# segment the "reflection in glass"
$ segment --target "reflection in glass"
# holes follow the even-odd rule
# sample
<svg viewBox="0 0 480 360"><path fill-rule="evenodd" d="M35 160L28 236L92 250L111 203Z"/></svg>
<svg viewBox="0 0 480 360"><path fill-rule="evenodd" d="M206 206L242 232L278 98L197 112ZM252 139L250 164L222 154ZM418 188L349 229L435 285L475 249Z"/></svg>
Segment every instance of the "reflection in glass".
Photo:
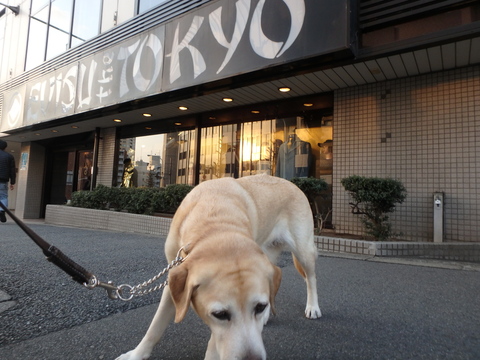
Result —
<svg viewBox="0 0 480 360"><path fill-rule="evenodd" d="M274 162L275 148L275 140L274 136L275 132L275 120L264 120L266 121L261 121L246 123L242 124L241 131L241 138L240 163L242 164L240 177L264 173L272 175L272 171Z"/></svg>
<svg viewBox="0 0 480 360"><path fill-rule="evenodd" d="M123 180L124 171L125 167L124 162L127 158L131 160L135 167L137 179L136 184L140 187L164 187L171 184L185 184L194 185L195 181L194 163L195 159L195 130L184 130L184 131L133 138L121 139L120 144L118 163L117 184L120 185Z"/></svg>
<svg viewBox="0 0 480 360"><path fill-rule="evenodd" d="M51 27L49 28L47 48L46 60L50 59L68 50L69 34Z"/></svg>
<svg viewBox="0 0 480 360"><path fill-rule="evenodd" d="M68 34L70 31L72 15L73 5L73 0L54 0L51 2L50 19L50 25L56 29L64 32Z"/></svg>
<svg viewBox="0 0 480 360"><path fill-rule="evenodd" d="M77 45L99 34L101 17L101 1L97 1L93 2L89 0L76 0L75 3L74 16L72 34L72 47Z"/></svg>
<svg viewBox="0 0 480 360"><path fill-rule="evenodd" d="M32 69L34 67L40 64L44 61L47 29L47 25L44 23L36 20L32 18L30 22L29 36L28 41L28 46L26 62L26 70Z"/></svg>
<svg viewBox="0 0 480 360"><path fill-rule="evenodd" d="M90 190L91 186L92 163L93 161L93 151L79 151L77 156L79 157L77 161L78 165L77 170L78 174L77 187L76 186L77 191L82 190Z"/></svg>
<svg viewBox="0 0 480 360"><path fill-rule="evenodd" d="M166 134L164 156L164 166L161 186L166 186L172 184L180 184L195 185L195 159L196 139L194 130L186 130L178 132Z"/></svg>
<svg viewBox="0 0 480 360"><path fill-rule="evenodd" d="M200 182L223 177L235 177L236 143L236 125L226 125L206 128L201 129L200 167L199 172Z"/></svg>
<svg viewBox="0 0 480 360"><path fill-rule="evenodd" d="M138 174L132 161L133 160L129 158L125 158L123 162L124 166L121 187L129 188L138 186L137 185L137 176Z"/></svg>
<svg viewBox="0 0 480 360"><path fill-rule="evenodd" d="M51 2L50 19L50 24L48 32L47 49L46 58L47 60L68 50L70 43L70 32L73 4L73 0L55 0Z"/></svg>
<svg viewBox="0 0 480 360"><path fill-rule="evenodd" d="M40 21L46 23L48 22L49 10L49 0L32 0L31 7L31 16Z"/></svg>
<svg viewBox="0 0 480 360"><path fill-rule="evenodd" d="M138 13L140 14L156 6L166 2L166 1L170 1L168 0L139 0L139 8Z"/></svg>
<svg viewBox="0 0 480 360"><path fill-rule="evenodd" d="M138 186L161 187L171 184L184 184L195 185L196 171L198 171L199 182L226 177L240 177L264 173L288 179L295 177L322 177L331 185L333 170L333 135L331 123L332 119L326 117L310 119L308 124L316 124L317 126L307 126L303 117L290 117L269 120L205 127L200 130L199 163L195 163L196 140L195 129L121 140L120 156L118 162L119 173L117 183L121 183L123 171L123 160L128 157L132 159L138 172Z"/></svg>

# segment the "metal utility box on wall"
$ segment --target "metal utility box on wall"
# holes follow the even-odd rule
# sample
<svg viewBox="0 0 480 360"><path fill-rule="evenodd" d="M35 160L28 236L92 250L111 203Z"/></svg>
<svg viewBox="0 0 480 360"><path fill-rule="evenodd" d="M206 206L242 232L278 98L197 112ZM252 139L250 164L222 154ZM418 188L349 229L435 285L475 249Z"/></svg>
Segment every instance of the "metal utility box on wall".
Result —
<svg viewBox="0 0 480 360"><path fill-rule="evenodd" d="M433 235L434 233L433 239L434 243L439 243L443 242L444 238L444 206L445 194L442 192L435 192L433 196L433 215L434 219L433 224Z"/></svg>

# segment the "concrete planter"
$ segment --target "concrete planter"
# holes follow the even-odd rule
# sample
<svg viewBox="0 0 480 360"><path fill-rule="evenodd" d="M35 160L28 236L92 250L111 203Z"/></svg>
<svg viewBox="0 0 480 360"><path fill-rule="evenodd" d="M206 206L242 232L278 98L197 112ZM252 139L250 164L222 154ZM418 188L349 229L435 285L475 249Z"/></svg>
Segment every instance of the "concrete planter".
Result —
<svg viewBox="0 0 480 360"><path fill-rule="evenodd" d="M108 230L112 231L140 233L156 235L163 237L167 235L170 225L172 219L167 217L152 216L126 213L122 212L81 208L63 205L47 205L45 219L46 224L77 227L89 229Z"/></svg>

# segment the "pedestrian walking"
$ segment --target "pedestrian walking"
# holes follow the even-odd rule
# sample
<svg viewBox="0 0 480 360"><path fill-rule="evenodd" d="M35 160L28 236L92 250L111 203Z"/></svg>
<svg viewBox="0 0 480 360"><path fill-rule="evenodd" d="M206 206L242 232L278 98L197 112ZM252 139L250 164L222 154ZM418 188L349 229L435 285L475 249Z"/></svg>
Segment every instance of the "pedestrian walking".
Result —
<svg viewBox="0 0 480 360"><path fill-rule="evenodd" d="M5 151L7 144L4 140L0 140L0 202L2 202L5 207L8 207L8 183L10 183L10 190L13 190L16 180L15 164L14 157L10 154ZM0 220L2 223L6 222L6 218L5 211L0 210Z"/></svg>

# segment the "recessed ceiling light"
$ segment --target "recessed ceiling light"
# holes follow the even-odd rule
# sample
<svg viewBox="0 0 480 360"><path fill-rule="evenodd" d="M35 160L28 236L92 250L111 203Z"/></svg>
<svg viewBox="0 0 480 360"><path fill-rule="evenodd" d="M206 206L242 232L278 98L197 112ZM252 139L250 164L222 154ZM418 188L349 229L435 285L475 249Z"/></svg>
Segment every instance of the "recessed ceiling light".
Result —
<svg viewBox="0 0 480 360"><path fill-rule="evenodd" d="M178 109L183 111L188 110L188 107L183 106L179 106Z"/></svg>
<svg viewBox="0 0 480 360"><path fill-rule="evenodd" d="M115 119L112 121L117 122L119 123L123 121L120 119Z"/></svg>
<svg viewBox="0 0 480 360"><path fill-rule="evenodd" d="M57 133L58 131L59 130L54 130L56 129L50 131L53 133Z"/></svg>
<svg viewBox="0 0 480 360"><path fill-rule="evenodd" d="M233 98L225 97L222 99L224 102L233 102Z"/></svg>
<svg viewBox="0 0 480 360"><path fill-rule="evenodd" d="M255 114L259 114L261 112L257 110L252 110L251 113Z"/></svg>
<svg viewBox="0 0 480 360"><path fill-rule="evenodd" d="M72 125L71 128L76 129L80 128L79 127L75 125Z"/></svg>
<svg viewBox="0 0 480 360"><path fill-rule="evenodd" d="M151 130L153 128L146 126L148 127L145 127L146 130Z"/></svg>
<svg viewBox="0 0 480 360"><path fill-rule="evenodd" d="M306 106L304 107L310 107L314 105L311 103L306 103L302 105Z"/></svg>
<svg viewBox="0 0 480 360"><path fill-rule="evenodd" d="M150 117L153 115L148 113L146 113L141 114L145 117Z"/></svg>
<svg viewBox="0 0 480 360"><path fill-rule="evenodd" d="M35 133L36 136L40 136L42 134L38 133Z"/></svg>
<svg viewBox="0 0 480 360"><path fill-rule="evenodd" d="M287 92L291 91L291 88L287 87L281 87L277 89L281 92Z"/></svg>
<svg viewBox="0 0 480 360"><path fill-rule="evenodd" d="M177 122L173 123L177 126L179 126L183 124L180 122Z"/></svg>

